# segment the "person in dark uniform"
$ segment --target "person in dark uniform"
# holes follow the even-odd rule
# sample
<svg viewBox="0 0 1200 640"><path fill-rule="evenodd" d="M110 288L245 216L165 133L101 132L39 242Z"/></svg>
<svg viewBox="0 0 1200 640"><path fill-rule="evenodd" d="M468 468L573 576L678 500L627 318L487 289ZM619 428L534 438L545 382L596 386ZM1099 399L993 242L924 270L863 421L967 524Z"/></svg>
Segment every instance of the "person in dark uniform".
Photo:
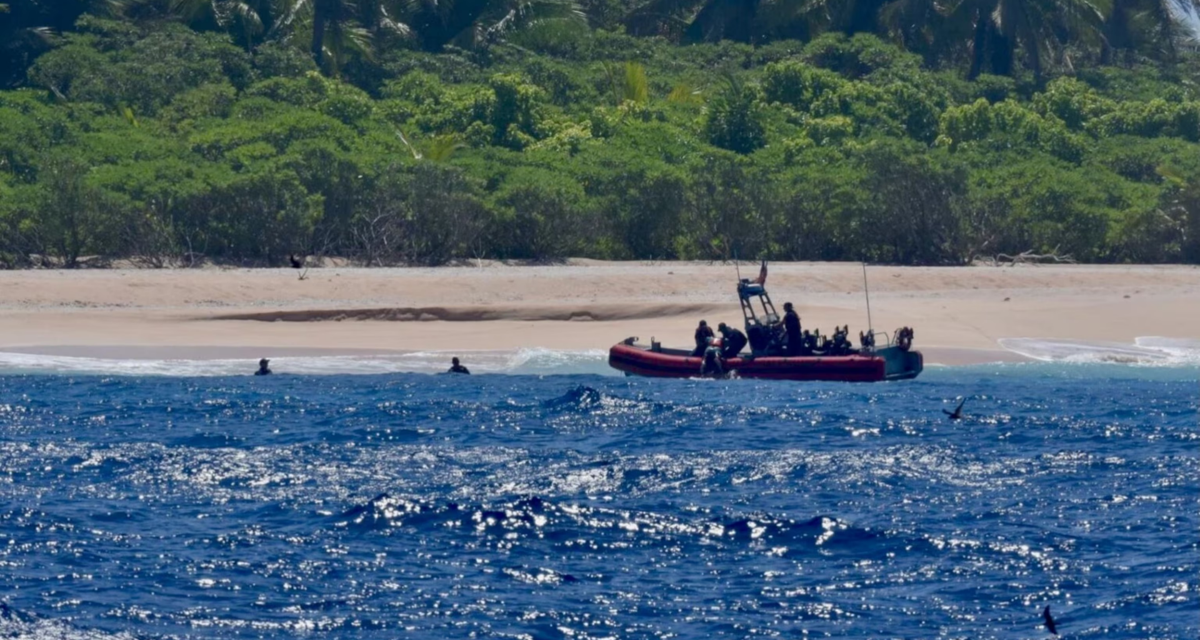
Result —
<svg viewBox="0 0 1200 640"><path fill-rule="evenodd" d="M470 374L469 370L464 366L460 364L459 358L453 356L452 361L452 365L447 373L464 374Z"/></svg>
<svg viewBox="0 0 1200 640"><path fill-rule="evenodd" d="M695 332L694 338L695 340L695 348L691 355L697 357L703 356L708 346L709 340L714 337L714 332L707 324L705 320L701 320Z"/></svg>
<svg viewBox="0 0 1200 640"><path fill-rule="evenodd" d="M728 359L736 356L744 348L747 343L747 339L744 333L737 329L729 326L722 322L717 328L722 335L722 357Z"/></svg>
<svg viewBox="0 0 1200 640"><path fill-rule="evenodd" d="M788 356L792 356L801 355L804 348L804 342L801 329L801 324L800 319L791 302L784 303L784 324L786 335L786 352Z"/></svg>
<svg viewBox="0 0 1200 640"><path fill-rule="evenodd" d="M269 366L269 359L263 358L259 362L259 368L254 375L258 376L265 375L269 375L273 373Z"/></svg>

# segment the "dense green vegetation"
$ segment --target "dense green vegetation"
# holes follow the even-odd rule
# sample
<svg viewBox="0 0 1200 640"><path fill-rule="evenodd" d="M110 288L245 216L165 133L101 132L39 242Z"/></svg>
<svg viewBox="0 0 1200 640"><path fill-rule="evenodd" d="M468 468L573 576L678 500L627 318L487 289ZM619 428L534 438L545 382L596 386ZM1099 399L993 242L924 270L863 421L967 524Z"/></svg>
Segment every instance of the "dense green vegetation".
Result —
<svg viewBox="0 0 1200 640"><path fill-rule="evenodd" d="M958 264L999 253L1052 252L1085 261L1200 262L1200 63L1175 37L1163 6L1147 0L1119 0L1103 11L1079 1L969 0L946 6L916 1L813 3L588 0L578 7L567 0L390 4L383 0L128 0L122 3L7 0L0 13L0 130L0 266L101 264L122 257L158 267L212 261L278 266L292 253L346 256L366 264L440 264L469 257L550 260L572 255L619 259L843 259L910 264Z"/></svg>

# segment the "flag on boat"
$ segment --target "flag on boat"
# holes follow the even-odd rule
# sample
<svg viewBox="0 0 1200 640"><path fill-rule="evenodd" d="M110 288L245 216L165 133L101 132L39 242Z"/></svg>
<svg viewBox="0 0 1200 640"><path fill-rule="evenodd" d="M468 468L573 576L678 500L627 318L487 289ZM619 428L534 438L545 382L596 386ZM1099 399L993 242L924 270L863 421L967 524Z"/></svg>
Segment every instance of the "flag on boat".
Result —
<svg viewBox="0 0 1200 640"><path fill-rule="evenodd" d="M762 260L760 271L758 276L753 282L760 285L765 285L768 273L767 264L765 260Z"/></svg>

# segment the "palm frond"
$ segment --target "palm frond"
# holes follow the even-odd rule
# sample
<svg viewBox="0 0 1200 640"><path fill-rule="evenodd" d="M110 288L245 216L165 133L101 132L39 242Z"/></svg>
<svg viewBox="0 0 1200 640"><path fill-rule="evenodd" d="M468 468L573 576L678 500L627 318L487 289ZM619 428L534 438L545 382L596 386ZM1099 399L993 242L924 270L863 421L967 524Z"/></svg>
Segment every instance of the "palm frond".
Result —
<svg viewBox="0 0 1200 640"><path fill-rule="evenodd" d="M280 12L279 17L272 26L269 33L273 35L280 32L287 34L293 32L298 25L311 18L313 10L313 0L287 0L284 11Z"/></svg>
<svg viewBox="0 0 1200 640"><path fill-rule="evenodd" d="M586 23L586 17L575 0L515 0L508 3L507 11L490 25L483 27L483 36L490 41L495 41L505 33L530 27L538 23L553 20L559 20Z"/></svg>
<svg viewBox="0 0 1200 640"><path fill-rule="evenodd" d="M462 142L457 135L451 133L437 135L428 139L424 145L424 150L423 157L435 162L446 162L452 157L455 151L464 146Z"/></svg>
<svg viewBox="0 0 1200 640"><path fill-rule="evenodd" d="M406 38L413 36L413 30L409 25L394 18L387 12L386 8L382 8L380 12L380 16L377 22L377 27L381 30Z"/></svg>
<svg viewBox="0 0 1200 640"><path fill-rule="evenodd" d="M758 21L770 28L780 28L802 22L806 37L812 37L835 26L844 11L833 3L844 5L853 3L826 0L764 0L760 5L758 11Z"/></svg>
<svg viewBox="0 0 1200 640"><path fill-rule="evenodd" d="M643 36L655 36L678 37L682 35L701 4L705 0L650 0L625 16L623 22L630 35Z"/></svg>
<svg viewBox="0 0 1200 640"><path fill-rule="evenodd" d="M219 12L216 0L172 0L168 5L171 13L188 22L192 22L198 20L207 15L212 15L216 16ZM134 0L134 2L140 2L145 5L147 0ZM217 22L220 22L219 17Z"/></svg>
<svg viewBox="0 0 1200 640"><path fill-rule="evenodd" d="M944 8L934 0L896 0L885 5L880 11L879 18L882 25L893 40L910 49L925 49L934 43L934 35L944 18Z"/></svg>
<svg viewBox="0 0 1200 640"><path fill-rule="evenodd" d="M62 42L62 37L60 33L51 27L33 27L25 30L32 36L47 46L56 46Z"/></svg>
<svg viewBox="0 0 1200 640"><path fill-rule="evenodd" d="M648 102L649 97L649 87L648 80L644 66L637 62L627 61L624 66L623 96L624 100L642 103Z"/></svg>
<svg viewBox="0 0 1200 640"><path fill-rule="evenodd" d="M404 135L402 131L397 126L395 129L398 137L401 141L410 151L416 160L421 160L423 157L420 151L413 146Z"/></svg>
<svg viewBox="0 0 1200 640"><path fill-rule="evenodd" d="M347 53L354 52L368 59L374 59L374 51L371 34L368 30L362 27L350 26L345 23L330 23L325 35L325 51L335 62L339 68Z"/></svg>
<svg viewBox="0 0 1200 640"><path fill-rule="evenodd" d="M649 96L649 85L644 66L634 61L627 61L622 65L607 63L602 65L607 75L615 104L619 105L627 101L642 103L648 102Z"/></svg>
<svg viewBox="0 0 1200 640"><path fill-rule="evenodd" d="M123 116L129 124L135 128L138 128L139 126L138 122L131 107L125 106L120 110Z"/></svg>
<svg viewBox="0 0 1200 640"><path fill-rule="evenodd" d="M256 34L261 33L264 29L262 18L258 11L248 3L233 1L219 3L224 6L225 14L230 18L237 21L242 25L244 29Z"/></svg>
<svg viewBox="0 0 1200 640"><path fill-rule="evenodd" d="M1193 47L1200 47L1200 13L1192 0L1162 0L1163 6L1170 19L1178 28L1178 40L1185 45Z"/></svg>
<svg viewBox="0 0 1200 640"><path fill-rule="evenodd" d="M1156 173L1175 186L1185 186L1187 181L1184 175L1174 167L1164 164L1156 167Z"/></svg>
<svg viewBox="0 0 1200 640"><path fill-rule="evenodd" d="M691 85L685 82L680 82L675 85L667 97L668 102L679 104L701 104L703 101L703 96L700 90L692 87Z"/></svg>

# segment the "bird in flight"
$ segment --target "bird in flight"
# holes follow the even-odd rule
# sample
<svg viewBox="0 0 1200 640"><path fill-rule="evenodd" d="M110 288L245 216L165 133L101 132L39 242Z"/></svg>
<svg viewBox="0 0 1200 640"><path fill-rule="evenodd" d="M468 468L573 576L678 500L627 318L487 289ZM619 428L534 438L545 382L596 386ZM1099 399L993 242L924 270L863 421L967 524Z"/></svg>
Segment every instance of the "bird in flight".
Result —
<svg viewBox="0 0 1200 640"><path fill-rule="evenodd" d="M1047 605L1042 612L1042 616L1044 620L1044 625L1052 635L1058 635L1056 623L1051 614L1049 605Z"/></svg>
<svg viewBox="0 0 1200 640"><path fill-rule="evenodd" d="M947 416L948 414L950 420L959 420L963 417L962 410L965 403L966 397L963 398L953 412L943 409L942 410Z"/></svg>

